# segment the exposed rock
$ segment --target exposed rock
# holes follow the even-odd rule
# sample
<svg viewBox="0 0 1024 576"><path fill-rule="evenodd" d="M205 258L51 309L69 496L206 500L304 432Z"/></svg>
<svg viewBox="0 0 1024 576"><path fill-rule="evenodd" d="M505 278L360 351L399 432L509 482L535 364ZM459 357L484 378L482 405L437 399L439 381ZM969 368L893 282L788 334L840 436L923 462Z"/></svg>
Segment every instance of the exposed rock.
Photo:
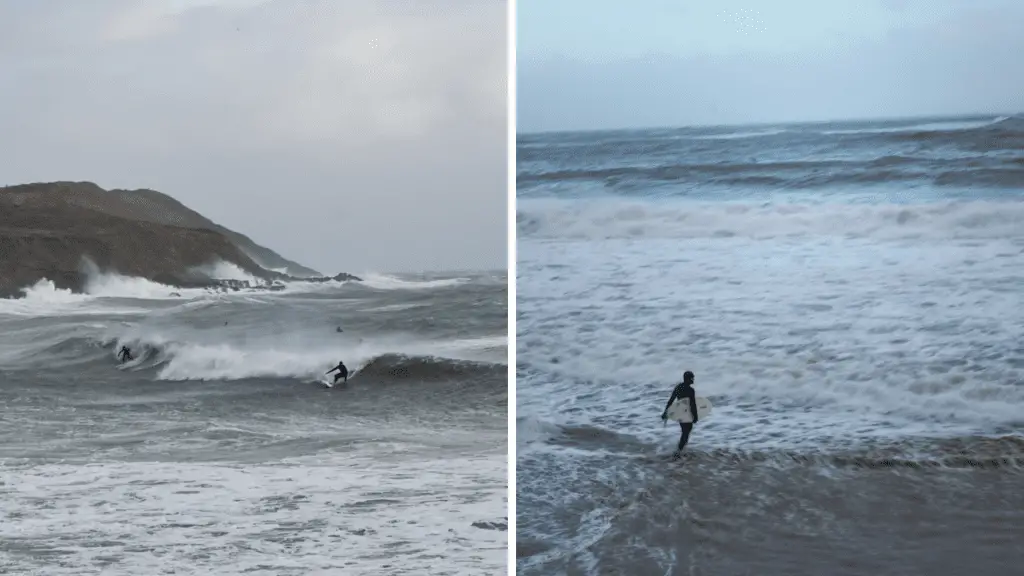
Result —
<svg viewBox="0 0 1024 576"><path fill-rule="evenodd" d="M55 182L22 185L0 188L0 297L20 297L22 290L44 278L51 280L59 288L82 292L88 280L88 269L93 265L104 272L112 271L182 288L211 288L234 290L245 288L247 283L212 280L195 270L218 261L229 262L266 283L258 288L273 290L284 289L274 281L301 279L307 275L322 277L316 271L286 260L242 235L215 224L166 195L150 190L115 190L108 192L92 183ZM294 276L267 270L265 267L287 268Z"/></svg>
<svg viewBox="0 0 1024 576"><path fill-rule="evenodd" d="M341 273L335 276L331 277L318 276L318 277L297 278L285 277L286 279L320 283L335 281L341 282L346 281L361 281L361 278L347 273Z"/></svg>

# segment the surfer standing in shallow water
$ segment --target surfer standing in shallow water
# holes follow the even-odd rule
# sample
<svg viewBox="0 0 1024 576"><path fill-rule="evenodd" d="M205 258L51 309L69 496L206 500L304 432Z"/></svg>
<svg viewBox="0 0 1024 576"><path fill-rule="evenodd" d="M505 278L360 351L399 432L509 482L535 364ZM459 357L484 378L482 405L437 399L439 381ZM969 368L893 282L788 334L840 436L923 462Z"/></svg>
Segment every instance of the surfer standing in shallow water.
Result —
<svg viewBox="0 0 1024 576"><path fill-rule="evenodd" d="M661 417L664 422L668 417L668 409L676 399L682 400L684 398L688 399L691 413L693 417L692 422L688 423L680 422L681 434L677 449L672 456L677 459L681 457L681 453L688 441L689 437L694 425L698 422L698 414L696 402L695 392L693 388L694 378L694 374L690 371L686 371L683 376L683 382L676 385L668 401Z"/></svg>
<svg viewBox="0 0 1024 576"><path fill-rule="evenodd" d="M339 373L334 376L333 384L331 385L337 384L338 379L343 379L344 383L347 383L348 372L347 368L342 361L339 361L338 366L337 366L326 373L325 375L336 371Z"/></svg>

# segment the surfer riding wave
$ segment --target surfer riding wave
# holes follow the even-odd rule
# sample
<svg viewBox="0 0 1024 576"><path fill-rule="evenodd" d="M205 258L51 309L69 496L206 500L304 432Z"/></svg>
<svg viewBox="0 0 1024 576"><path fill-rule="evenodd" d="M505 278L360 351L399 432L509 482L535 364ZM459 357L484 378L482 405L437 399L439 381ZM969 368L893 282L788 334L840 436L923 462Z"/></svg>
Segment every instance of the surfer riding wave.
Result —
<svg viewBox="0 0 1024 576"><path fill-rule="evenodd" d="M325 375L329 374L336 371L338 372L334 377L333 384L337 384L339 379L343 379L343 383L347 383L347 379L349 373L347 368L342 361L339 361L338 365L334 368L328 371Z"/></svg>

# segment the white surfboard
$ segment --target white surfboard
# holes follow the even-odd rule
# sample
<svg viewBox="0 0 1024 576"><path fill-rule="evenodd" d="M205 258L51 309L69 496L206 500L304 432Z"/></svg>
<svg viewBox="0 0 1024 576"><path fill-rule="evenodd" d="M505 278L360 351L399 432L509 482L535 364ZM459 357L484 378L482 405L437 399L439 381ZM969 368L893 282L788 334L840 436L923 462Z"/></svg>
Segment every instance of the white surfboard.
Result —
<svg viewBox="0 0 1024 576"><path fill-rule="evenodd" d="M342 386L347 383L347 380L341 379L335 381L332 377L328 376L318 380L323 386L327 388L331 388L339 386ZM353 375L351 372L349 375L349 379L351 379Z"/></svg>
<svg viewBox="0 0 1024 576"><path fill-rule="evenodd" d="M690 410L689 401L686 397L674 401L667 411L668 418L684 423L689 423L693 421L693 417ZM699 419L703 420L711 414L713 405L709 399L702 397L696 397L695 401L697 408Z"/></svg>
<svg viewBox="0 0 1024 576"><path fill-rule="evenodd" d="M315 379L308 380L309 383L317 384L326 388L330 388L334 387L332 379L328 378L317 378Z"/></svg>

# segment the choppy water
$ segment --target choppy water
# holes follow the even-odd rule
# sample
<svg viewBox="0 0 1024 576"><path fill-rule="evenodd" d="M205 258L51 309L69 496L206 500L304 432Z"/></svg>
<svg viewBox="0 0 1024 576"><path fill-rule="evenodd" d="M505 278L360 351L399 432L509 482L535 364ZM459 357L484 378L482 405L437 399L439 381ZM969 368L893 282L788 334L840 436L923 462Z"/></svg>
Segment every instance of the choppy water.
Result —
<svg viewBox="0 0 1024 576"><path fill-rule="evenodd" d="M141 280L108 275L91 282L89 296L71 295L42 282L22 300L0 300L0 513L0 572L11 574L421 574L425 565L435 574L494 574L504 570L507 547L507 295L505 275L467 274L456 277L368 277L365 282L290 285L283 293L179 291ZM340 359L353 371L348 384L327 390L318 380ZM137 360L118 366L114 354L127 343Z"/></svg>
<svg viewBox="0 0 1024 576"><path fill-rule="evenodd" d="M1005 574L1018 570L1024 551L1024 118L984 117L841 124L520 135L518 144L517 413L517 533L522 574ZM695 371L697 392L715 402L714 415L698 425L683 463L665 461L678 437L678 426L663 427L658 416L683 370Z"/></svg>

